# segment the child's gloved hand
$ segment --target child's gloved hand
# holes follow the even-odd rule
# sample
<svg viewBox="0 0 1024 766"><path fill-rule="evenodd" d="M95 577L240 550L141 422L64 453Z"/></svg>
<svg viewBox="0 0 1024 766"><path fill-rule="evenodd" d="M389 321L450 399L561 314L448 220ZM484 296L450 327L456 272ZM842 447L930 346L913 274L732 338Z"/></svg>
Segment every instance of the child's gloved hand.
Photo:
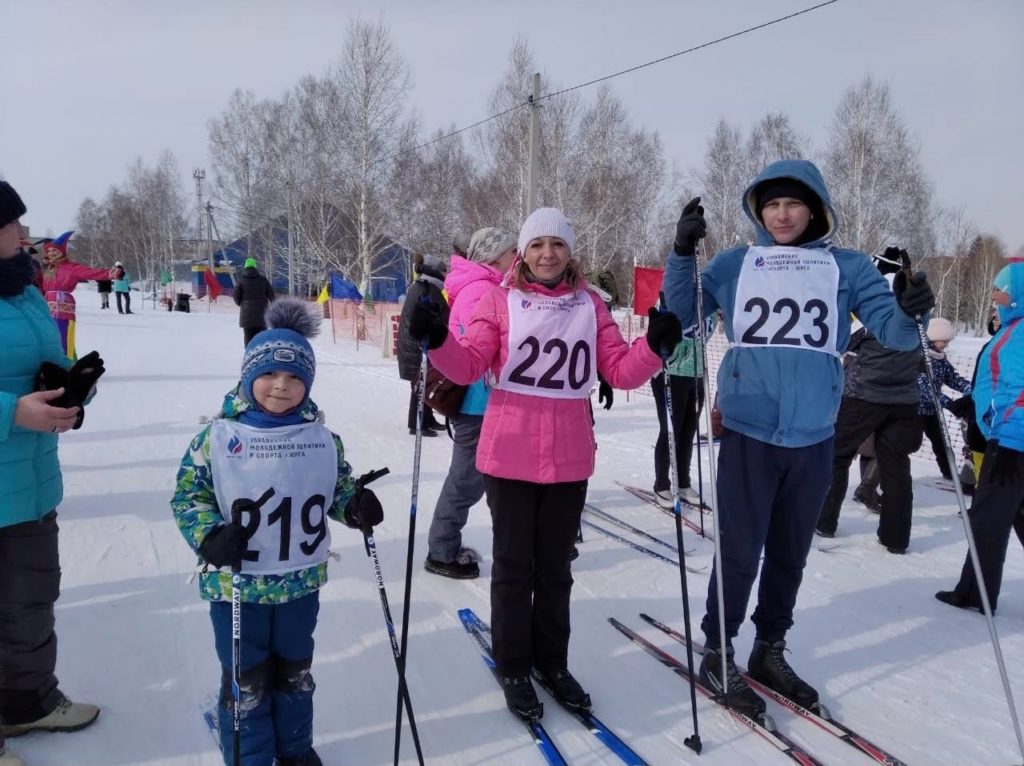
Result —
<svg viewBox="0 0 1024 766"><path fill-rule="evenodd" d="M199 552L202 558L214 566L236 568L240 567L247 546L246 531L242 525L233 523L219 525L207 535L200 547Z"/></svg>
<svg viewBox="0 0 1024 766"><path fill-rule="evenodd" d="M383 509L379 500L371 490L364 488L359 488L347 504L344 515L345 522L348 526L368 531L383 521Z"/></svg>

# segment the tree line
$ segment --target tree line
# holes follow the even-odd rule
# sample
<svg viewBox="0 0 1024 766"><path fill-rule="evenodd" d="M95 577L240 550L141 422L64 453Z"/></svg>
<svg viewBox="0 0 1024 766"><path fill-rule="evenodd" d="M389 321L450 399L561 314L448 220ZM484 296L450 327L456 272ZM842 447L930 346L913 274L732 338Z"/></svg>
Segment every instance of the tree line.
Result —
<svg viewBox="0 0 1024 766"><path fill-rule="evenodd" d="M250 91L237 90L208 125L211 199L219 238L262 237L290 222L296 272L300 284L318 284L331 269L362 285L373 277L377 253L396 243L412 251L447 254L456 235L489 225L516 231L526 214L529 108L525 103L536 64L525 40L513 43L504 75L491 92L486 106L499 117L462 133L453 125L427 132L409 106L411 76L384 23L356 20L349 25L339 58L321 75L304 77L279 98L259 99ZM753 239L753 229L738 206L742 190L765 165L778 158L811 158L821 167L842 224L835 244L875 254L889 245L903 246L934 281L940 314L980 335L987 320L991 279L1007 254L998 237L978 231L959 210L939 207L921 161L919 146L894 105L888 85L869 76L843 92L822 148L797 132L785 114L769 114L747 130L722 118L707 141L701 166L684 171L668 164L659 134L636 125L608 83L584 96L579 89L557 94L561 87L544 72L545 90L556 94L541 101L539 203L563 209L577 231L577 249L588 271L611 270L624 297L631 293L633 265L658 265L671 245L675 219L685 199L700 193L708 216L708 253ZM151 168L138 159L100 201L86 199L79 208L77 224L83 259L95 263L124 262L146 279L156 278L169 262L206 254L196 239L200 214L171 152L166 150ZM285 251L278 245L263 268L284 274Z"/></svg>

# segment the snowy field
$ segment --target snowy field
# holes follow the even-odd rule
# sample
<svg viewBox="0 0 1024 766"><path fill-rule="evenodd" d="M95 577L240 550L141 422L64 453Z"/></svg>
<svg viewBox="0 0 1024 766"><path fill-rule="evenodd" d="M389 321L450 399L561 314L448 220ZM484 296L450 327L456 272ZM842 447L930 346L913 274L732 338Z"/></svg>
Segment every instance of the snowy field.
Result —
<svg viewBox="0 0 1024 766"><path fill-rule="evenodd" d="M235 384L243 347L235 307L224 297L211 313L198 301L189 315L139 307L133 317L100 310L93 289L79 290L78 351L100 350L108 368L81 430L60 438L66 497L60 509L63 592L57 608L60 686L73 698L97 702L103 711L96 725L78 734L33 734L10 742L30 766L213 765L221 762L199 710L220 682L207 610L188 578L196 560L175 528L168 505L179 460L204 415L215 412L224 393ZM794 667L819 688L835 716L911 765L1020 763L984 620L935 601L933 593L954 585L966 547L954 495L927 485L939 473L933 463L915 459L915 519L909 555L891 556L875 542L876 519L848 500L833 552L812 551L789 639ZM793 763L712 703L698 697L704 753L698 758L682 744L692 732L688 690L678 678L607 625L613 615L682 659L685 652L636 618L641 610L679 628L681 615L678 569L587 530L575 572L570 666L595 700L595 712L652 764L784 764ZM524 728L505 710L502 695L455 615L464 606L488 616L490 521L483 502L472 510L464 541L486 554L479 581L453 581L424 573L426 533L451 453L447 438L424 439L412 596L408 680L428 764L543 764ZM391 764L396 676L371 567L359 534L336 524L332 533L340 561L331 563L317 630L315 744L327 766ZM405 427L408 386L376 346L332 341L328 326L317 341L318 373L313 393L357 474L386 464L392 473L374 485L387 513L377 538L393 614L400 621L414 444ZM630 497L616 481L651 487L656 419L651 399L619 396L612 411L597 410L598 469L590 484L589 501L668 541L675 541L673 520ZM997 624L1019 705L1024 703L1024 558L1012 539ZM780 729L827 764L871 764L870 758L769 702ZM572 764L620 764L592 735L549 701L544 723ZM686 531L689 564L710 566L713 545ZM707 574L688 575L694 625L702 617ZM753 635L749 621L737 641L737 658L745 661ZM405 731L402 763L415 763L411 739Z"/></svg>

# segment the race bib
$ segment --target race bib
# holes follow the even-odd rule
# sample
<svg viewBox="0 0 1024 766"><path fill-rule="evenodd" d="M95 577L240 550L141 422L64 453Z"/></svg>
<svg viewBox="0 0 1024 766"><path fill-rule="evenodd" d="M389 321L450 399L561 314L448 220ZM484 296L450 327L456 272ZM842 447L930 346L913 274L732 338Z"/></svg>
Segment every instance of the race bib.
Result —
<svg viewBox="0 0 1024 766"><path fill-rule="evenodd" d="M838 355L836 346L838 307L839 267L828 250L791 247L754 247L748 248L740 272L732 318L733 345L756 347L774 347L795 348Z"/></svg>
<svg viewBox="0 0 1024 766"><path fill-rule="evenodd" d="M327 512L333 502L338 475L338 458L333 436L327 428L317 423L306 423L269 429L255 428L223 418L212 422L210 438L211 467L217 502L226 521L230 522L232 504L239 498L250 499L258 505L256 511L242 514L241 522L246 529L247 547L241 572L251 574L281 574L326 562L330 542Z"/></svg>
<svg viewBox="0 0 1024 766"><path fill-rule="evenodd" d="M562 399L587 398L597 379L596 358L597 323L593 301L585 290L558 296L545 296L512 289L508 295L509 330L508 337L508 356L501 370L495 388L528 395Z"/></svg>

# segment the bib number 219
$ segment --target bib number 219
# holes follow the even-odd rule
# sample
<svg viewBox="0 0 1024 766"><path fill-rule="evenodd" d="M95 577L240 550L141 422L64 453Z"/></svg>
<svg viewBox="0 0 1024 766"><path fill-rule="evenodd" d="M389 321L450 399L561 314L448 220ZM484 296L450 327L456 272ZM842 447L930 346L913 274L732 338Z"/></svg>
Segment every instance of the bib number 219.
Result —
<svg viewBox="0 0 1024 766"><path fill-rule="evenodd" d="M299 516L302 532L311 537L302 541L298 545L303 555L310 556L316 549L327 535L326 500L323 494L315 494L306 499L299 510ZM267 528L265 534L270 532L271 527L277 526L279 530L278 561L284 562L290 560L292 553L291 548L293 497L282 496L276 508L266 513L265 519ZM262 503L255 503L241 512L248 517L244 522L247 541L257 534L264 519ZM245 561L255 562L259 561L260 551L247 549L243 557Z"/></svg>
<svg viewBox="0 0 1024 766"><path fill-rule="evenodd" d="M742 343L753 345L778 345L799 347L804 345L814 348L824 348L828 342L830 334L827 322L829 311L826 303L818 298L808 300L801 308L797 301L791 298L780 298L772 307L766 299L759 297L752 297L746 303L743 309L745 313L757 313L756 317L740 338ZM810 331L801 333L802 328ZM765 334L758 334L763 330ZM771 330L775 331L769 336ZM795 327L797 332L793 333Z"/></svg>

